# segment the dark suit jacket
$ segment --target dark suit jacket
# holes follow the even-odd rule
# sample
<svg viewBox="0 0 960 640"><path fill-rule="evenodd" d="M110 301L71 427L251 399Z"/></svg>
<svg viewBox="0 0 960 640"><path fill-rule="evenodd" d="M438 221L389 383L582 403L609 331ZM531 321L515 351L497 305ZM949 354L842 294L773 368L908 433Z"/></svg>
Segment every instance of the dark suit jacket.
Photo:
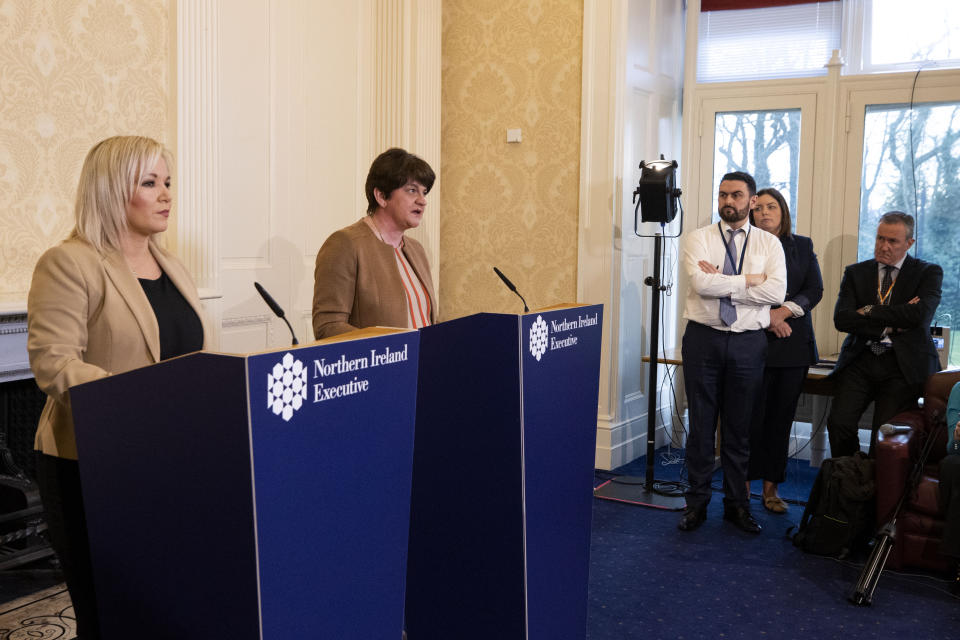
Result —
<svg viewBox="0 0 960 640"><path fill-rule="evenodd" d="M787 290L785 300L794 302L804 310L804 316L787 318L787 323L791 328L792 334L786 338L778 338L771 332L767 331L768 345L766 367L779 367L808 366L817 363L818 356L811 315L811 311L821 300L823 292L823 283L820 269L811 239L804 236L792 235L786 238L781 238L787 269Z"/></svg>
<svg viewBox="0 0 960 640"><path fill-rule="evenodd" d="M907 255L892 290L890 305L880 306L877 299L878 277L878 263L873 259L850 265L845 269L834 313L834 322L837 329L849 334L844 341L835 371L840 371L866 348L868 340L880 340L884 327L894 328L891 339L898 364L905 381L910 384L921 384L931 374L939 370L939 360L930 333L930 326L940 301L943 272L940 266ZM857 313L857 309L867 305L875 305L868 317ZM919 297L919 303L908 304L913 297Z"/></svg>

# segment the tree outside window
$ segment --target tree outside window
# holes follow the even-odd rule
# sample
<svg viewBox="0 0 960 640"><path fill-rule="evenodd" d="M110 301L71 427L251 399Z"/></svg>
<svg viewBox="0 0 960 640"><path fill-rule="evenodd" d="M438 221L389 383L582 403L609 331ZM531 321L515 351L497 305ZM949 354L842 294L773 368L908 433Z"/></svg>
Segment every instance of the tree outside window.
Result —
<svg viewBox="0 0 960 640"><path fill-rule="evenodd" d="M801 109L738 112L718 112L715 119L714 194L718 191L720 179L725 173L736 171L746 171L754 177L758 189L774 187L784 195L790 209L792 225L796 230L801 118ZM718 220L718 213L713 211L713 222Z"/></svg>
<svg viewBox="0 0 960 640"><path fill-rule="evenodd" d="M900 210L914 215L917 221L916 242L911 251L916 257L940 264L944 272L942 299L935 318L940 325L951 328L950 365L960 364L960 335L955 331L960 321L960 229L956 222L960 213L960 103L927 103L919 105L872 105L867 107L865 117L858 253L860 260L872 258L876 228L880 216L887 211Z"/></svg>

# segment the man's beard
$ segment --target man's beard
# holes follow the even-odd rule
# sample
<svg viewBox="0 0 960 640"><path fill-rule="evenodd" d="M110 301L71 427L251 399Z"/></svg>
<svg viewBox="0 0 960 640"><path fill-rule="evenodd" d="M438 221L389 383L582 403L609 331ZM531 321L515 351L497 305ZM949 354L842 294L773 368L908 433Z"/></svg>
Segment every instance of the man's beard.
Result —
<svg viewBox="0 0 960 640"><path fill-rule="evenodd" d="M749 212L749 205L741 210L737 210L733 207L720 207L718 214L722 220L730 224L738 222L746 218Z"/></svg>

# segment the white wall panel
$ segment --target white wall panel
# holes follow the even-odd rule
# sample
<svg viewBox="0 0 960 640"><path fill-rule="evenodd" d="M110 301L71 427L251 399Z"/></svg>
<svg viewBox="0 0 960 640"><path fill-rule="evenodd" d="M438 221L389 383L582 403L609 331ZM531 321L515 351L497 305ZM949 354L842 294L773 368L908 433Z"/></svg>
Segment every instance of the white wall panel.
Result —
<svg viewBox="0 0 960 640"><path fill-rule="evenodd" d="M357 28L345 29L344 25L357 25L361 15L359 3L309 3L306 19L314 26L305 42L303 77L305 114L303 136L306 169L301 208L293 214L304 231L300 238L302 255L312 260L319 246L331 232L359 219L365 211L359 205L366 171L373 157L360 157L359 130L363 126L361 100L366 100L360 81L362 42Z"/></svg>
<svg viewBox="0 0 960 640"><path fill-rule="evenodd" d="M270 161L272 89L271 74L271 37L287 34L274 34L269 0L249 0L229 3L229 10L221 11L220 100L220 197L222 218L221 239L221 258L226 268L246 268L265 265L269 258L264 240L271 235L271 170Z"/></svg>
<svg viewBox="0 0 960 640"><path fill-rule="evenodd" d="M312 341L311 314L314 262L317 250L330 233L362 217L365 209L363 185L370 162L382 149L377 143L381 132L391 130L390 144L407 145L414 153L419 140L436 141L436 150L422 156L439 159L440 0L244 0L182 0L178 5L179 154L186 159L184 183L197 185L194 201L211 203L209 216L197 213L197 224L185 227L179 245L196 248L187 264L200 270L220 330L219 348L231 352L247 352L289 344L289 333L282 321L272 316L252 285L259 281L283 307L301 342ZM439 250L435 241L425 243L432 264L438 265ZM392 69L384 78L374 77L374 70Z"/></svg>
<svg viewBox="0 0 960 640"><path fill-rule="evenodd" d="M648 368L639 360L649 352L650 289L642 280L653 272L653 239L635 237L632 194L639 177L639 161L659 159L659 153L678 161L683 40L682 10L665 0L585 0L584 5L584 38L581 160L580 236L578 250L578 296L582 299L584 291L608 291L604 304L604 345L601 366L597 432L596 466L607 469L619 466L645 453L648 416ZM675 345L674 319L677 311L672 297L662 297L663 318L660 345L668 350ZM658 444L666 443L671 434L652 417ZM641 226L641 233L651 234L659 230L652 222ZM662 405L662 414L669 425L670 406Z"/></svg>

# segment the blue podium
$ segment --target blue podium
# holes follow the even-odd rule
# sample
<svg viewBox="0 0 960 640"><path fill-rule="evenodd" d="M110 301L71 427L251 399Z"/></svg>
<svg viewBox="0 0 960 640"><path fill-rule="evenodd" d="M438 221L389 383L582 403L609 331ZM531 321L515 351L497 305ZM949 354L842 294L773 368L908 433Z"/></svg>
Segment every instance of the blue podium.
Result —
<svg viewBox="0 0 960 640"><path fill-rule="evenodd" d="M371 328L307 346L244 356L199 352L71 389L85 503L103 638L214 638L280 640L315 638L399 640L402 628L413 449L419 334L411 331Z"/></svg>
<svg viewBox="0 0 960 640"><path fill-rule="evenodd" d="M406 599L406 622L410 640L570 640L585 639L591 515L602 318L602 306L564 306L523 315L479 314L422 329Z"/></svg>

